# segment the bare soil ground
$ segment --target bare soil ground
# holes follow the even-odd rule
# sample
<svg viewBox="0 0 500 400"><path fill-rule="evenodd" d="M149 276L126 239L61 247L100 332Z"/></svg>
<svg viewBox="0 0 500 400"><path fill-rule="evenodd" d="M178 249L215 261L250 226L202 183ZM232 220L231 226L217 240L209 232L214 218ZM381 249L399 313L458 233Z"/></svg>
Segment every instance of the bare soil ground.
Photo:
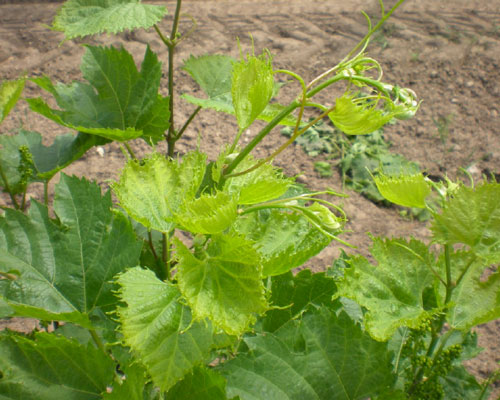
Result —
<svg viewBox="0 0 500 400"><path fill-rule="evenodd" d="M384 132L393 145L393 151L419 163L422 169L436 177L463 177L459 168L465 168L476 180L483 174L500 176L500 0L407 0L372 42L368 53L382 64L386 80L414 90L423 102L415 119L387 127ZM182 43L177 54L177 67L191 54L221 53L239 56L235 38L240 38L245 49L250 49L248 34L252 33L257 51L266 46L273 54L275 67L293 70L310 80L339 61L367 31L361 9L376 19L379 12L378 0L350 0L196 1L186 0L183 5L184 12L197 20L197 30ZM11 2L0 0L0 80L15 78L24 73L34 76L45 74L64 83L80 78L79 62L84 50L77 42L62 42L62 35L42 26L50 23L59 5L51 3ZM397 209L380 207L353 192L349 192L350 198L344 201L351 231L342 238L359 247L356 251L366 255L371 242L366 233L391 237L412 236L426 240L429 236L426 223L401 219ZM234 136L236 125L232 118L206 111L201 114L178 144L178 151L182 153L194 148L200 135L202 149L213 159L222 146ZM116 144L106 145L101 155L95 148L64 172L71 174L86 175L107 186L106 180L116 178L125 158ZM339 175L322 180L314 170L312 161L299 146L292 146L275 161L290 175L302 174L298 179L313 189L329 187L342 191ZM500 320L478 328L481 345L487 350L469 366L482 379L497 368L500 360ZM101 36L85 42L123 46L141 60L147 42L166 63L167 52L153 32L138 31L114 37ZM12 132L22 124L25 128L42 132L46 143L65 130L28 111L27 105L21 102L1 127L4 133ZM334 245L322 252L310 265L314 269L325 268L339 252L339 247ZM187 73L177 70L177 89L179 93L197 93ZM268 137L255 156L262 156L284 140L278 130ZM176 119L181 124L194 108L177 99L180 105ZM290 85L283 90L284 98L293 99L299 89ZM39 96L39 90L28 84L25 96ZM133 145L139 153L148 149L142 141ZM252 127L243 137L247 142L258 130ZM187 17L181 22L181 30L189 29L191 22ZM30 195L40 198L41 190L35 187ZM159 25L168 30L170 18ZM498 398L500 391L498 386L491 398ZM166 2L170 10L174 9L173 2Z"/></svg>

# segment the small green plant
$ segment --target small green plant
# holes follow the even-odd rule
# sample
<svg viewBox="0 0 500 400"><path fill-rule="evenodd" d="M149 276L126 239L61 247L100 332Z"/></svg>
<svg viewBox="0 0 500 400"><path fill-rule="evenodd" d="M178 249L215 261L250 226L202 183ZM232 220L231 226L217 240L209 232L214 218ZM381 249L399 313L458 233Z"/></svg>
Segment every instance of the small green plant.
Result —
<svg viewBox="0 0 500 400"><path fill-rule="evenodd" d="M438 131L439 137L443 146L446 146L449 136L450 132L450 128L453 121L453 114L450 114L446 115L440 115L436 118L433 118L433 121Z"/></svg>
<svg viewBox="0 0 500 400"><path fill-rule="evenodd" d="M35 84L54 98L52 103L41 97L25 99L33 111L79 133L58 136L50 147L42 144L40 133L22 130L14 136L0 136L0 182L12 202L0 218L0 317L37 318L43 326L54 320L54 333L37 330L28 335L7 331L0 333L0 397L8 399L148 400L187 399L359 399L442 398L449 395L467 399L484 398L488 384L481 386L461 365L461 361L477 351L469 329L500 316L498 272L483 283L482 270L500 261L498 184L490 183L472 189L456 184L436 188L443 197L442 210L432 208L434 241L445 248L438 256L420 241L374 239L373 257L380 263L376 269L364 258L343 256L328 273L292 272L334 240L340 242L347 216L330 198L342 195L329 190L312 192L285 175L270 162L319 120L327 118L347 135L364 135L377 130L394 118L407 119L419 108L412 92L381 81L381 65L364 53L370 38L405 0L399 0L387 13L383 7L380 22L370 27L365 37L343 60L308 83L292 70L275 70L269 52L241 54L239 60L219 54L187 58L182 67L204 91L204 97L181 96L196 107L187 121L175 121L174 51L188 33L178 32L182 1L177 0L170 34L163 33L156 24L167 14L165 7L124 0L69 0L62 6L52 25L69 39L152 27L168 49L167 97L159 93L163 65L148 46L139 68L125 48L86 45L81 67L85 82L54 83L47 76L2 83L0 90L0 115L3 120L21 95L25 83ZM118 141L130 157L112 188L118 204L94 182L62 174L51 199L48 182L60 171L92 147ZM238 126L233 139L213 161L196 148L179 158L174 146L202 108L211 108L235 116ZM395 179L381 175L374 179L383 197L404 206L426 207L427 181L418 174ZM279 124L293 127L289 140L264 159L256 159L249 153ZM299 83L298 97L285 106L271 100L280 92L275 77L282 73ZM347 91L332 104L319 104L314 96L340 81L347 82ZM268 122L247 145L241 145L240 136L257 118ZM26 200L27 187L34 182L44 183L44 202ZM134 150L134 139L143 139L153 150L140 159ZM159 141L167 141L166 155L154 150ZM351 88L362 87L366 93L361 97Z"/></svg>

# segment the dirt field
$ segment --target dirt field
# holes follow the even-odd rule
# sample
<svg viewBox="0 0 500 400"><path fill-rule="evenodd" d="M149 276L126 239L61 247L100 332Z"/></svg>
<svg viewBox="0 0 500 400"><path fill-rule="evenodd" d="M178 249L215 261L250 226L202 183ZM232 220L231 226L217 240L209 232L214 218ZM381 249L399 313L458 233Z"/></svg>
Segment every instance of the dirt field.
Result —
<svg viewBox="0 0 500 400"><path fill-rule="evenodd" d="M464 168L476 179L484 174L500 176L500 0L407 0L371 44L368 53L382 64L386 81L413 89L423 102L415 119L386 127L386 136L393 144L393 151L419 163L422 169L436 177L464 177L459 168ZM366 22L360 11L364 10L376 19L378 12L378 0L350 0L196 1L184 0L184 12L197 20L197 30L178 47L177 66L191 54L222 53L238 57L236 38L240 37L245 50L250 48L248 34L252 33L257 51L265 47L273 54L275 68L288 68L310 80L340 60L366 32ZM34 76L45 74L64 83L80 78L79 63L84 48L73 42L62 42L62 35L47 29L42 24L50 24L59 4L51 3L28 3L6 4L5 0L0 0L0 80L15 78L24 73ZM369 232L375 235L429 238L426 223L401 219L397 209L377 206L354 192L349 192L350 198L344 201L351 232L344 235L344 239L358 247L358 251L366 255L370 245ZM228 142L235 131L234 119L204 110L178 144L180 154L196 146L197 138L201 134L201 148L213 159L223 144ZM67 169L65 173L90 176L106 186L106 180L116 178L125 158L117 145L107 145L102 156L94 148L79 161ZM297 146L291 146L276 162L290 175L302 174L298 180L315 189L330 187L341 191L341 180L338 174L322 180L313 169L313 161ZM480 344L487 349L470 367L478 377L485 377L498 366L500 359L500 320L479 328ZM22 101L2 126L2 132L11 132L20 126L43 133L46 143L50 143L54 136L67 131L29 111ZM166 51L153 32L139 31L117 37L99 37L85 41L92 43L123 45L140 60L148 42L166 63ZM309 266L317 269L325 268L339 252L339 246L332 246L321 253ZM194 85L187 74L178 69L177 92L195 93ZM261 156L285 139L277 131L268 137L256 155ZM177 121L184 121L195 107L184 103L178 110ZM284 97L290 99L297 95L297 88L291 85L283 90ZM37 97L39 90L29 84L24 95ZM148 148L142 141L133 145L138 153ZM183 19L181 31L190 28L190 19ZM244 137L247 142L258 129L253 127ZM42 189L34 187L31 196L40 197ZM500 384L491 398L499 398ZM160 25L167 29L168 19ZM167 2L172 12L175 4Z"/></svg>

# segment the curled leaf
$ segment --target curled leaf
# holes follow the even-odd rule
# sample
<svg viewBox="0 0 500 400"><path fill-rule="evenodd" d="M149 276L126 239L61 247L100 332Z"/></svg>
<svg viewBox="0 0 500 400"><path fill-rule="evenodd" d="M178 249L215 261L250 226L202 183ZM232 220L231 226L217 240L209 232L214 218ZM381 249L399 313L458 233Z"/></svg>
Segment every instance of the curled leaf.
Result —
<svg viewBox="0 0 500 400"><path fill-rule="evenodd" d="M264 111L272 97L274 92L274 83L272 65L270 58L265 52L261 56L257 57L253 55L248 57L247 62L243 59L234 65L232 73L232 82L231 93L236 116L241 131L248 128L257 117Z"/></svg>
<svg viewBox="0 0 500 400"><path fill-rule="evenodd" d="M408 175L401 175L397 177L389 176L380 173L373 178L381 195L387 200L395 204L407 207L425 208L425 198L430 194L431 190L428 183L421 173Z"/></svg>

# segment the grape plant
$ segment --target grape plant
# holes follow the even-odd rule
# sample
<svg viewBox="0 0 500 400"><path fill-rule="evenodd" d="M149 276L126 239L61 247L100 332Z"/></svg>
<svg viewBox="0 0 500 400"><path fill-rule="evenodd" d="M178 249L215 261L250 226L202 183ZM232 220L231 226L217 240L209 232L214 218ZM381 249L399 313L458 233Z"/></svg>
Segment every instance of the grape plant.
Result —
<svg viewBox="0 0 500 400"><path fill-rule="evenodd" d="M421 173L395 172L373 176L381 196L392 203L429 210L432 216L431 240L373 238L372 259L343 253L326 271L314 273L307 269L293 273L333 241L349 246L341 237L348 217L334 199L345 196L330 189L312 192L271 164L278 155L318 121L325 120L347 135L365 135L378 130L392 120L412 118L420 106L413 91L382 81L382 66L366 52L370 38L405 0L386 10L381 0L381 17L375 25L366 14L368 33L341 61L309 82L293 71L274 68L271 52L240 49L239 59L215 53L187 58L182 67L204 93L199 98L185 93L176 97L174 61L177 47L189 33L179 31L182 1L176 0L170 32L163 32L158 24L168 14L165 6L144 4L136 0L68 0L62 5L51 26L69 40L138 29L153 29L169 51L165 67L148 45L139 64L126 49L86 44L81 63L82 80L64 84L43 76L4 81L0 87L0 123L22 97L32 111L76 132L57 136L49 147L43 144L41 133L21 129L15 135L0 135L0 183L6 195L0 222L0 318L35 318L41 325L28 335L6 329L0 333L0 399L149 400L222 399L486 399L494 377L479 383L462 364L480 353L473 327L500 318L500 216L500 185L493 181L467 185L460 182L431 182ZM197 147L180 157L175 145L201 110L209 108L236 118L238 129L213 161ZM128 158L117 179L105 193L95 181L59 173L93 147L117 141ZM256 158L251 152L279 125L289 127L289 138L263 158ZM297 86L297 96L291 102L279 103L280 75ZM342 95L326 105L315 96L342 82L345 89ZM178 102L192 103L194 110L186 121L173 120ZM36 181L44 184L43 200L27 199L27 188ZM240 136L258 119L265 123L246 145ZM23 97L24 85L36 85L45 97ZM143 140L152 150L139 158L134 148L137 139ZM168 94L160 94L164 67ZM50 194L49 181L61 177ZM164 155L156 145L167 143Z"/></svg>

